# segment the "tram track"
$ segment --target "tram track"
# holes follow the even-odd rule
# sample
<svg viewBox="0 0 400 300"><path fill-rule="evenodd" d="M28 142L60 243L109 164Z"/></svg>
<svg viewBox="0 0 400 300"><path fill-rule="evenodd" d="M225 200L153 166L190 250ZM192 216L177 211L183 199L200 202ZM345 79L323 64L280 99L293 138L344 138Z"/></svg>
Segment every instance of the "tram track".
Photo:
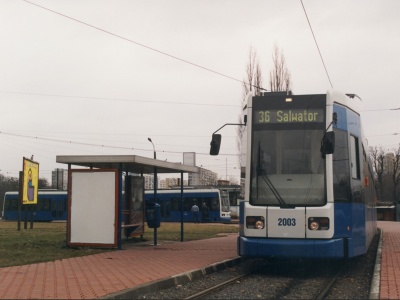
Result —
<svg viewBox="0 0 400 300"><path fill-rule="evenodd" d="M320 288L318 293L317 294L314 298L314 300L318 300L325 299L325 298L329 293L336 282L343 272L344 266L342 261L342 264L335 270L334 271L331 276Z"/></svg>
<svg viewBox="0 0 400 300"><path fill-rule="evenodd" d="M264 266L263 267L259 267L246 273L227 280L207 288L201 291L184 298L185 300L200 299L214 299L221 298L218 294L224 289L229 289L232 284L237 286L243 284L245 289L246 281L251 280L251 276L260 276L256 273L264 273L262 268L268 268ZM339 266L332 266L329 271L330 274L324 278L321 284L315 284L315 289L314 293L307 295L312 299L318 300L323 299L327 296L342 273L344 264L340 262ZM292 277L288 280L281 280L286 282L280 287L279 291L277 291L271 296L264 297L272 299L279 295L285 298L286 296L296 294L298 290L304 290L304 287L310 285L309 278L302 280L303 271L300 271L297 276ZM274 285L274 281L278 279L279 276L272 278L268 276L262 281L264 282L268 281L270 285ZM257 293L253 295L248 295L252 298L257 298L261 295ZM314 268L318 268L314 263L309 270L312 273ZM308 266L306 266L307 270Z"/></svg>
<svg viewBox="0 0 400 300"><path fill-rule="evenodd" d="M368 298L371 280L374 268L375 259L380 235L376 235L367 255L343 261L300 261L261 259L244 259L241 263L184 284L146 294L141 294L137 299L263 299L364 299Z"/></svg>
<svg viewBox="0 0 400 300"><path fill-rule="evenodd" d="M253 273L253 272L245 274L244 274L228 280L222 283L220 283L216 285L206 289L202 291L185 298L184 299L186 300L201 299L201 298L206 296L225 287L246 277Z"/></svg>

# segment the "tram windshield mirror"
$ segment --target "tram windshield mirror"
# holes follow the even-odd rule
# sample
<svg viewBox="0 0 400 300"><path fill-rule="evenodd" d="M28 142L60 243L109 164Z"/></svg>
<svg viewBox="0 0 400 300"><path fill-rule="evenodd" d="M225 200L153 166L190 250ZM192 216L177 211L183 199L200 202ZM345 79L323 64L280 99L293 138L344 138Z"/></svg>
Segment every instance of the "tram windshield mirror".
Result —
<svg viewBox="0 0 400 300"><path fill-rule="evenodd" d="M334 153L335 143L335 135L333 131L329 131L331 132L325 132L324 136L321 142L321 149L320 149L322 157L325 158L325 155Z"/></svg>
<svg viewBox="0 0 400 300"><path fill-rule="evenodd" d="M212 140L210 144L211 146L210 151L210 155L214 155L214 156L219 154L220 147L221 143L221 138L222 138L221 134L213 134L212 136Z"/></svg>

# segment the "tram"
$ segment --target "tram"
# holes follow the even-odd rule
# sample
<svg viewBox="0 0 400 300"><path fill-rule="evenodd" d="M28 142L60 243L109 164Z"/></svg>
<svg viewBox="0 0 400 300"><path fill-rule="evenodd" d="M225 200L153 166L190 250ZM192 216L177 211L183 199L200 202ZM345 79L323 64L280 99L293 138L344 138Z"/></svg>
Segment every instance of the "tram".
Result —
<svg viewBox="0 0 400 300"><path fill-rule="evenodd" d="M67 220L67 191L45 190L38 190L38 201L37 205L34 205L35 209L34 214L34 221L54 221ZM2 220L11 220L15 221L18 220L18 209L19 193L15 191L10 192L6 192L4 198L2 216ZM24 211L22 211L22 215L24 215Z"/></svg>
<svg viewBox="0 0 400 300"><path fill-rule="evenodd" d="M231 216L228 192L217 189L194 189L186 190L185 188L182 200L180 190L157 190L157 200L156 202L160 204L161 222L177 222L181 221L181 199L183 202L183 221L191 223L194 219L191 209L192 205L196 203L200 207L199 221L229 223L231 220ZM68 211L67 206L67 191L43 190L39 190L38 195L38 203L35 207L34 216L34 221L48 221L67 220L67 215ZM18 220L18 210L19 192L6 192L3 204L2 219L7 220ZM154 202L154 191L149 190L145 192L145 202ZM207 207L206 219L202 221L202 214L201 212L203 204ZM24 210L21 214L24 215Z"/></svg>
<svg viewBox="0 0 400 300"><path fill-rule="evenodd" d="M245 152L246 159L245 190L245 200L240 203L240 231L238 239L238 255L246 257L310 258L349 258L365 254L376 232L376 200L372 165L369 158L367 142L363 135L360 116L357 106L356 95L344 94L331 90L325 94L295 95L284 93L265 93L260 96L249 96L247 104L247 124ZM214 143L220 142L220 138L213 138Z"/></svg>
<svg viewBox="0 0 400 300"><path fill-rule="evenodd" d="M199 215L200 222L214 222L229 223L231 220L231 216L228 193L225 191L221 191L218 189L184 189L181 199L181 190L164 190L158 190L156 196L156 200L154 200L154 191L150 190L145 190L145 202L157 202L160 206L161 222L180 222L182 216L184 222L194 222L194 217L191 208L195 203L199 207L200 211ZM207 212L203 221L202 211L203 204L207 207ZM183 209L181 210L182 205L181 204L183 200Z"/></svg>

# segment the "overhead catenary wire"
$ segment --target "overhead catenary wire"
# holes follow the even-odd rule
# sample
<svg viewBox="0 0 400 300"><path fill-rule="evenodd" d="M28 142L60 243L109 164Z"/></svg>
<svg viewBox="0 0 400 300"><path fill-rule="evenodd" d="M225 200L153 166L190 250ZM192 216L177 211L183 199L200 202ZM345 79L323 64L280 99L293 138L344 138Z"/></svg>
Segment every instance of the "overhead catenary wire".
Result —
<svg viewBox="0 0 400 300"><path fill-rule="evenodd" d="M133 150L140 151L149 151L153 152L153 150L139 148L129 147L116 146L103 144L87 143L83 142L79 142L68 140L57 139L42 137L25 135L12 133L8 132L0 131L0 134L11 136L26 138L37 140L41 140L53 142L65 143L73 145L79 145L96 147L105 148L126 150L135 151ZM175 151L159 150L156 152L160 153L183 154L183 152L181 151ZM228 153L224 154L219 154L222 156L238 156L238 154L233 154ZM196 155L205 155L209 156L209 153L206 153L196 152Z"/></svg>
<svg viewBox="0 0 400 300"><path fill-rule="evenodd" d="M327 76L331 87L333 90L333 85L330 78L327 68L323 59L322 54L319 47L314 33L309 19L304 5L302 0L300 0L301 4L302 4L303 10L307 19L310 29L316 45L318 51Z"/></svg>
<svg viewBox="0 0 400 300"><path fill-rule="evenodd" d="M123 133L115 132L117 133L93 132L84 132L62 131L40 131L22 130L24 131L18 130L19 131L14 130L10 133L21 134L25 134L29 133L36 134L66 134L81 135L85 135L85 139L88 140L97 140L93 138L87 138L86 135L100 135L102 136L102 140L104 140L103 136L128 136L128 137L132 136L132 133ZM184 137L199 138L209 138L209 135L194 135L174 134L151 134L152 136L165 137L176 137L180 138ZM135 136L146 137L150 134L135 134ZM236 136L232 135L225 135L224 137L232 138L236 138ZM7 130L4 132L8 132Z"/></svg>
<svg viewBox="0 0 400 300"><path fill-rule="evenodd" d="M384 111L391 111L400 110L400 108L388 108L384 109L376 109L364 110L359 111L361 112L369 112Z"/></svg>
<svg viewBox="0 0 400 300"><path fill-rule="evenodd" d="M168 53L146 45L122 36L104 29L85 22L56 11L40 5L27 0L21 0L27 3L48 11L63 17L79 23L92 28L100 31L107 34L126 41L137 45L157 53L171 58L179 61L193 66L215 74L235 81L241 84L245 84L264 91L267 91L267 89L248 83L242 82L244 81L211 69L207 67L202 66L198 64Z"/></svg>
<svg viewBox="0 0 400 300"><path fill-rule="evenodd" d="M146 100L130 99L122 98L118 98L96 97L83 96L75 95L62 95L58 94L36 93L21 92L9 91L1 91L0 89L0 93L11 94L25 95L32 96L57 97L77 99L96 100L114 101L133 102L150 103L165 104L188 105L207 106L211 106L218 107L216 106L227 107L233 107L237 108L242 106L240 105L227 104L211 103L195 103L175 101L168 101Z"/></svg>

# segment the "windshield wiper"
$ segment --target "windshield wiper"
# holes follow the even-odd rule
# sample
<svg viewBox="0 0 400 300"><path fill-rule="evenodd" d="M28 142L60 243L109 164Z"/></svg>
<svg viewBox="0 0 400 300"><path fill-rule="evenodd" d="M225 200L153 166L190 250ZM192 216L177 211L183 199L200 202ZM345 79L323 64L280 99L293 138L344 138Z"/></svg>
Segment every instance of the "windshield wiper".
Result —
<svg viewBox="0 0 400 300"><path fill-rule="evenodd" d="M262 178L264 181L268 186L278 201L282 209L283 208L287 208L288 206L280 195L278 191L272 183L269 178L265 173L263 176L262 174Z"/></svg>
<svg viewBox="0 0 400 300"><path fill-rule="evenodd" d="M285 208L289 207L285 202L281 196L278 191L268 177L266 167L264 168L261 167L261 152L260 141L258 146L258 150L257 175L257 198L258 196L258 179L260 175L264 181L272 192L279 203L281 208Z"/></svg>

